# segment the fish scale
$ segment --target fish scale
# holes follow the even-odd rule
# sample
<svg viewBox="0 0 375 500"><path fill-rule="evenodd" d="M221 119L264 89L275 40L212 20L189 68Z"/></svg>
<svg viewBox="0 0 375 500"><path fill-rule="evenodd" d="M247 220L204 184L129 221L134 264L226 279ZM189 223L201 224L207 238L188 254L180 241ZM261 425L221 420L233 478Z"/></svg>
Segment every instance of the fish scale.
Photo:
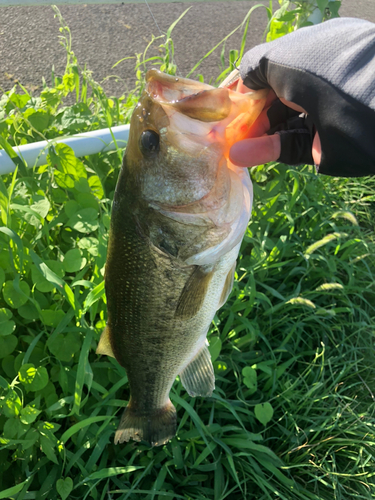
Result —
<svg viewBox="0 0 375 500"><path fill-rule="evenodd" d="M105 275L108 321L99 343L97 353L113 356L127 372L130 392L129 402L121 418L114 442L147 440L152 446L166 443L176 433L176 411L168 396L177 374L190 396L210 396L214 388L214 373L207 346L206 336L216 311L226 300L232 288L236 262L243 234L250 216L252 189L247 171L231 166L225 155L229 148L227 131L231 126L230 137L234 136L233 122L240 131L259 115L265 101L264 96L242 96L225 89L218 89L186 79L177 79L153 70L148 73L146 89L132 116L128 143L114 198Z"/></svg>

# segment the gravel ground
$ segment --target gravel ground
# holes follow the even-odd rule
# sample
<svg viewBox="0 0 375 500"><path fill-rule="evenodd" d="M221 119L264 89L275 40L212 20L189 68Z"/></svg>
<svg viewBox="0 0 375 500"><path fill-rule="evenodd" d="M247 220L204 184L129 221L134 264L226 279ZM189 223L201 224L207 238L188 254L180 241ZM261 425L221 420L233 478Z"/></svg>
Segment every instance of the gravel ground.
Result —
<svg viewBox="0 0 375 500"><path fill-rule="evenodd" d="M59 9L71 31L74 51L81 65L87 64L97 82L115 74L103 82L104 90L111 95L120 95L127 89L133 87L135 79L134 70L134 59L125 60L112 69L117 61L143 51L153 35L160 34L147 6L138 4L120 4L116 5L91 5L63 6ZM9 90L17 80L36 93L41 89L43 76L50 83L52 66L57 74L62 74L66 61L65 49L59 44L59 23L51 7L0 7L0 89ZM162 33L189 7L191 8L173 31L177 64L181 74L186 75L199 59L242 22L249 9L260 1L235 1L229 2L216 2L151 4L151 10ZM342 16L360 17L375 22L375 2L371 0L343 0L341 11ZM266 22L265 9L256 9L252 15L247 42L247 49L261 42ZM208 79L220 75L220 47L201 64L200 72ZM238 32L227 41L226 56L229 48L239 48L242 34ZM157 41L149 52L150 57L158 54Z"/></svg>

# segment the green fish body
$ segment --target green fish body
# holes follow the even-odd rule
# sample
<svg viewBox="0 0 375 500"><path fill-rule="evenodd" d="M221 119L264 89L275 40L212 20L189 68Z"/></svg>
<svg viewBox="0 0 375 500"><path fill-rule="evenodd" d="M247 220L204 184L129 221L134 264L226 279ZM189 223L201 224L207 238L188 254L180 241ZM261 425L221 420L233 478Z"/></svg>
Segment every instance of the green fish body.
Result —
<svg viewBox="0 0 375 500"><path fill-rule="evenodd" d="M191 396L209 396L214 389L215 379L206 339L207 332L215 313L225 302L232 288L237 255L251 212L252 187L247 170L228 165L225 155L229 149L226 131L244 108L243 101L233 103L230 96L237 93L182 79L177 79L153 70L148 72L146 89L132 116L128 143L114 198L105 275L108 316L107 325L100 340L97 353L113 356L127 372L131 396L115 436L115 443L133 440L150 442L152 446L165 443L176 434L176 411L168 396L175 378L179 375L183 385ZM246 124L263 108L264 99L245 96L250 110Z"/></svg>

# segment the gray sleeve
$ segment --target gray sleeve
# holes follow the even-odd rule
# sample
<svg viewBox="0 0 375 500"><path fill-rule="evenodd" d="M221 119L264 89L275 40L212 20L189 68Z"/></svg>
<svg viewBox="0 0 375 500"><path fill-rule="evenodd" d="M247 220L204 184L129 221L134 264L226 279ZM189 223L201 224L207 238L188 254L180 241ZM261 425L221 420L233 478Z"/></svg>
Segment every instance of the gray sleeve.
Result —
<svg viewBox="0 0 375 500"><path fill-rule="evenodd" d="M322 147L322 157L319 172L339 176L375 175L375 25L367 21L351 18L337 18L316 26L304 28L272 42L256 47L245 54L241 64L241 76L247 86L254 89L269 87L273 89L278 96L298 104L308 112L320 136Z"/></svg>

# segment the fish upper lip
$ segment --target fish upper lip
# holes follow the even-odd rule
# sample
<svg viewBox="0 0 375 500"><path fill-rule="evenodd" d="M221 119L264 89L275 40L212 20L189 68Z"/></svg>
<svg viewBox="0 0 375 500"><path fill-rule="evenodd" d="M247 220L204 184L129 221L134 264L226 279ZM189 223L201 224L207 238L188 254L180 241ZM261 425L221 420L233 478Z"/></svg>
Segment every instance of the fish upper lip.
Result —
<svg viewBox="0 0 375 500"><path fill-rule="evenodd" d="M156 69L152 69L146 72L146 92L148 92L151 98L156 100L161 103L164 102L178 101L182 98L201 92L203 90L213 89L213 86L185 78L168 75ZM163 91L166 93L168 92L172 95L176 95L176 99L170 98L164 98Z"/></svg>

